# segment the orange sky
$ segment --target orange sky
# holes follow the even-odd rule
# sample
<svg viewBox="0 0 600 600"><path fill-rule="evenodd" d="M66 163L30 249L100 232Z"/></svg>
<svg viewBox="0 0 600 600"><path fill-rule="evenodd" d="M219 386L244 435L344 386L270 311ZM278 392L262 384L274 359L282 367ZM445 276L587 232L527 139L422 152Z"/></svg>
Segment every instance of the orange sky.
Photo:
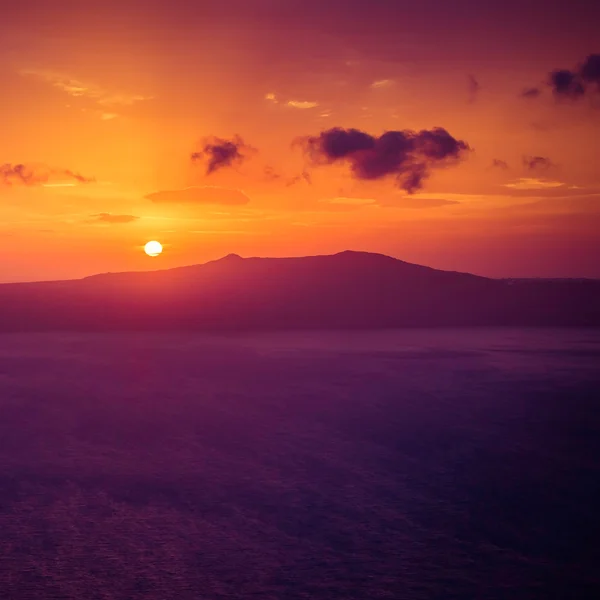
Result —
<svg viewBox="0 0 600 600"><path fill-rule="evenodd" d="M336 252L345 249L378 251L421 264L494 276L600 276L600 91L593 80L577 98L551 90L547 75L556 68L577 71L589 55L600 52L597 36L600 9L587 2L541 2L508 0L499 6L429 0L416 4L397 0L330 2L231 1L220 7L201 2L57 2L4 7L0 30L0 68L3 84L0 155L0 252L0 282L80 277L97 272L162 268L202 262L228 254L280 256ZM347 160L315 166L294 139L316 135L333 127L354 128L378 137L385 131L445 129L472 149L450 164L432 166L420 189L409 195L392 176L369 179L355 177ZM237 135L252 148L244 160L206 174L206 164L190 159L208 137L232 139ZM151 238L161 241L166 249L160 258L146 258L141 247ZM540 96L523 98L522 91L536 86ZM14 174L18 164L27 165L27 179ZM548 159L525 165L526 156ZM311 177L293 182L304 171Z"/></svg>

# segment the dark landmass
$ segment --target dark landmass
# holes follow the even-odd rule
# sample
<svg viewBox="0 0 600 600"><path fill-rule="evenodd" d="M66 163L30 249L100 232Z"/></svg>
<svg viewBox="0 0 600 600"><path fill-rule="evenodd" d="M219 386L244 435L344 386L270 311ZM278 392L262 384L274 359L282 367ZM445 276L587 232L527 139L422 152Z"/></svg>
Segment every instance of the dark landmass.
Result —
<svg viewBox="0 0 600 600"><path fill-rule="evenodd" d="M104 274L70 281L0 284L0 331L89 330L142 330L193 329L209 331L323 329L355 329L409 327L483 326L600 326L600 280L496 280L464 273L442 271L409 263L379 254L347 251L334 255L293 258L242 258L234 254L205 264L159 271Z"/></svg>

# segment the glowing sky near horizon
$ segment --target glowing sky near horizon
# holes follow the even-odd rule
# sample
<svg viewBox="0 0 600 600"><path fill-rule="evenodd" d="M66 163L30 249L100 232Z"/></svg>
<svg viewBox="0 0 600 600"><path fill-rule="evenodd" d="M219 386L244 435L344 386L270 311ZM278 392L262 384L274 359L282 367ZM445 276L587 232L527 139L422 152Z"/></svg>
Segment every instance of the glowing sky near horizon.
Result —
<svg viewBox="0 0 600 600"><path fill-rule="evenodd" d="M97 272L151 269L204 262L225 255L296 256L353 249L380 252L417 263L493 276L600 277L600 90L589 57L600 53L597 34L600 6L585 0L565 1L507 0L501 3L384 0L333 2L310 0L232 0L222 4L197 0L53 2L34 1L4 7L0 30L0 68L3 84L0 155L0 282L78 277ZM336 127L361 133L345 140L341 156L328 133ZM139 248L156 238L170 250L152 261ZM464 151L442 138L431 139L436 127L445 129L453 140L469 146ZM574 79L552 81L552 71L565 68ZM385 131L416 132L392 139L380 137Z"/></svg>

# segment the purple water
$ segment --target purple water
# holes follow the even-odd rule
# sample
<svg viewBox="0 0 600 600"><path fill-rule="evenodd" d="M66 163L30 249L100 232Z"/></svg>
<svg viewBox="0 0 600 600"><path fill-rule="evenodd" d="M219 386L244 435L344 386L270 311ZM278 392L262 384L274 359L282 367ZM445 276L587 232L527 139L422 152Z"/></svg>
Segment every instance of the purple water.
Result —
<svg viewBox="0 0 600 600"><path fill-rule="evenodd" d="M451 330L212 337L192 334L0 335L0 597L12 600L31 599L449 599L594 598L600 585L595 549L600 530L600 331L566 330Z"/></svg>

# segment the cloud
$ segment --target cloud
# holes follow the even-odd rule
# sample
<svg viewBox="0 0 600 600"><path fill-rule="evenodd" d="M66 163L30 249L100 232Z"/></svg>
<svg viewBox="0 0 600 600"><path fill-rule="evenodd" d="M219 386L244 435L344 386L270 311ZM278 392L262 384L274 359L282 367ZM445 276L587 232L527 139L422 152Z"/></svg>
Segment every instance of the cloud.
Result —
<svg viewBox="0 0 600 600"><path fill-rule="evenodd" d="M153 97L137 94L117 92L110 91L95 84L77 79L65 74L48 70L26 69L20 71L20 75L32 77L47 83L53 87L62 91L74 97L82 97L90 99L102 105L110 106L113 105L131 105L138 102L145 101L153 99Z"/></svg>
<svg viewBox="0 0 600 600"><path fill-rule="evenodd" d="M382 80L377 80L372 83L371 83L370 87L374 89L386 88L391 86L395 83L394 80L390 79L380 79Z"/></svg>
<svg viewBox="0 0 600 600"><path fill-rule="evenodd" d="M550 84L555 95L567 97L573 99L577 99L592 91L600 91L600 54L590 54L584 60L575 70L559 69L553 71L550 75Z"/></svg>
<svg viewBox="0 0 600 600"><path fill-rule="evenodd" d="M566 69L558 69L551 72L549 76L549 84L555 96L567 97L573 99L577 99L585 94L585 88L578 74Z"/></svg>
<svg viewBox="0 0 600 600"><path fill-rule="evenodd" d="M551 90L555 98L560 99L578 100L591 93L600 92L600 54L590 54L577 66L572 69L559 68L553 70L549 73L545 83ZM540 87L533 87L528 89L521 93L521 97L531 98L539 96L541 93Z"/></svg>
<svg viewBox="0 0 600 600"><path fill-rule="evenodd" d="M589 84L596 84L596 86L600 88L600 54L590 54L584 61L580 68L580 75L585 82Z"/></svg>
<svg viewBox="0 0 600 600"><path fill-rule="evenodd" d="M242 191L238 190L213 186L204 186L200 187L191 187L174 190L164 190L148 194L144 197L156 203L191 204L207 204L232 205L244 205L249 203L250 199Z"/></svg>
<svg viewBox="0 0 600 600"><path fill-rule="evenodd" d="M311 109L319 106L319 103L315 101L298 100L292 99L286 100L288 101L283 101L283 105L288 107L302 110ZM282 102L275 93L268 93L265 95L265 99L275 104L282 104Z"/></svg>
<svg viewBox="0 0 600 600"><path fill-rule="evenodd" d="M206 165L206 175L209 175L220 169L227 167L231 167L242 162L247 159L247 154L255 151L255 149L244 142L241 137L236 135L231 139L226 139L215 137L208 138L203 141L202 150L192 153L191 158L193 162L204 162Z"/></svg>
<svg viewBox="0 0 600 600"><path fill-rule="evenodd" d="M320 105L316 102L307 101L289 100L286 105L293 108L302 109L312 109Z"/></svg>
<svg viewBox="0 0 600 600"><path fill-rule="evenodd" d="M440 198L426 198L414 196L397 198L379 202L379 205L391 208L422 209L453 205L457 205L461 203L459 201Z"/></svg>
<svg viewBox="0 0 600 600"><path fill-rule="evenodd" d="M531 87L525 89L521 92L520 96L524 98L535 98L539 97L542 93L542 91L537 87Z"/></svg>
<svg viewBox="0 0 600 600"><path fill-rule="evenodd" d="M509 168L509 166L507 162L503 160L499 159L493 159L491 167L494 168L498 168L504 170L510 169Z"/></svg>
<svg viewBox="0 0 600 600"><path fill-rule="evenodd" d="M108 224L121 224L130 223L135 221L139 219L140 217L132 215L123 214L117 215L118 214L103 213L92 215L92 222L98 222Z"/></svg>
<svg viewBox="0 0 600 600"><path fill-rule="evenodd" d="M538 156L524 156L522 162L525 167L530 170L543 169L547 169L555 165L548 157Z"/></svg>
<svg viewBox="0 0 600 600"><path fill-rule="evenodd" d="M467 83L469 98L469 103L474 103L476 100L479 92L481 88L480 84L474 75L469 74L467 79Z"/></svg>
<svg viewBox="0 0 600 600"><path fill-rule="evenodd" d="M331 204L336 204L358 206L362 206L375 204L377 202L373 199L369 198L347 197L336 197L322 201L327 202Z"/></svg>
<svg viewBox="0 0 600 600"><path fill-rule="evenodd" d="M286 187L290 187L300 183L312 184L312 179L310 174L308 171L304 170L298 175L291 177L280 173L270 166L265 166L263 170L263 180L269 183L281 183Z"/></svg>
<svg viewBox="0 0 600 600"><path fill-rule="evenodd" d="M92 183L94 180L67 169L49 167L45 165L34 165L5 163L0 165L0 184L9 185L9 186L16 185L32 186L41 185L52 185L51 182L58 178L64 178L68 179L70 185L75 185L81 183ZM61 182L54 185L63 185Z"/></svg>
<svg viewBox="0 0 600 600"><path fill-rule="evenodd" d="M312 179L310 173L304 169L300 174L289 179L286 183L286 187L290 187L299 183L305 182L310 185L312 184Z"/></svg>
<svg viewBox="0 0 600 600"><path fill-rule="evenodd" d="M376 200L371 198L345 197L334 197L319 200L317 204L313 208L319 211L330 212L347 212L354 211L367 206L376 206L377 204Z"/></svg>
<svg viewBox="0 0 600 600"><path fill-rule="evenodd" d="M280 180L282 176L271 166L268 165L264 167L263 171L264 179L268 181L276 181Z"/></svg>
<svg viewBox="0 0 600 600"><path fill-rule="evenodd" d="M300 145L313 165L327 165L340 162L349 162L352 174L355 178L363 180L376 180L388 177L394 177L398 186L410 193L421 188L424 180L428 177L432 168L445 166L456 163L471 149L466 142L454 138L443 128L417 131L387 131L380 136L374 136L357 129L345 129L336 127L321 132L319 135L297 138L293 145Z"/></svg>
<svg viewBox="0 0 600 600"><path fill-rule="evenodd" d="M561 187L565 185L563 182L539 179L535 178L519 178L516 182L508 183L503 185L508 188L520 190L528 190L545 189Z"/></svg>

